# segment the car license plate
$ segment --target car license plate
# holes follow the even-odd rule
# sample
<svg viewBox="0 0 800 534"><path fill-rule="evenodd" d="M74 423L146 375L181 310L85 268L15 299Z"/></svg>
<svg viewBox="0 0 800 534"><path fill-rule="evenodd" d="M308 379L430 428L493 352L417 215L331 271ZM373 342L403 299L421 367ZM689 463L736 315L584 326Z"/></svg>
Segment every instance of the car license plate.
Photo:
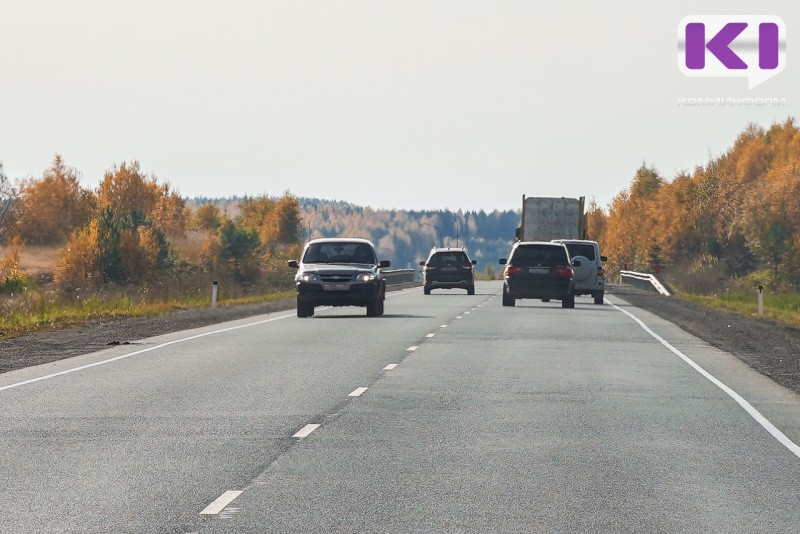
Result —
<svg viewBox="0 0 800 534"><path fill-rule="evenodd" d="M349 285L347 284L337 284L333 283L331 284L327 284L323 285L323 290L326 291L345 291L349 290Z"/></svg>
<svg viewBox="0 0 800 534"><path fill-rule="evenodd" d="M442 267L442 272L456 272L458 268L454 267L444 267L443 269Z"/></svg>
<svg viewBox="0 0 800 534"><path fill-rule="evenodd" d="M549 273L549 269L547 268L530 268L529 271L530 274L547 274Z"/></svg>

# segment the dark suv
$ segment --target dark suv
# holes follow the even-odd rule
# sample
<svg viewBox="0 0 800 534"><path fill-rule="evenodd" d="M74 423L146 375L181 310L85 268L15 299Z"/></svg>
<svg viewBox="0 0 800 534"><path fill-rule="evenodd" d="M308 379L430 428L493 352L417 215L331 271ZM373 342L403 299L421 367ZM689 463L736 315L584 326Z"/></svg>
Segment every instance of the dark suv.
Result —
<svg viewBox="0 0 800 534"><path fill-rule="evenodd" d="M470 259L465 248L433 248L427 260L421 262L423 279L423 289L425 295L429 295L432 289L451 289L455 288L466 289L469 295L474 295L475 291L473 266L478 262Z"/></svg>
<svg viewBox="0 0 800 534"><path fill-rule="evenodd" d="M297 317L313 317L315 306L365 306L367 317L376 317L384 314L385 284L381 274L381 268L389 267L390 262L386 260L378 261L374 246L369 240L355 238L324 238L310 241L305 246L299 263L295 260L289 260L289 266L298 269L295 279L297 292Z"/></svg>
<svg viewBox="0 0 800 534"><path fill-rule="evenodd" d="M575 304L574 272L572 266L581 266L579 261L571 262L567 248L564 244L551 242L518 242L513 246L509 259L499 259L500 265L505 265L502 301L503 306L515 306L516 299L531 298L546 302L552 299L561 300L562 308L574 308Z"/></svg>

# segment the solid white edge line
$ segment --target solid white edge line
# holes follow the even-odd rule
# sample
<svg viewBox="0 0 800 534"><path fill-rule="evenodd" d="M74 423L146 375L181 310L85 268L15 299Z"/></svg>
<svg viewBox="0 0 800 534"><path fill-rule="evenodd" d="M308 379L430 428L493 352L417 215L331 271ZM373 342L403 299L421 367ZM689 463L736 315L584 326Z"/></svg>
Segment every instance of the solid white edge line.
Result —
<svg viewBox="0 0 800 534"><path fill-rule="evenodd" d="M733 399L757 422L775 438L779 442L797 457L800 458L800 447L790 439L777 428L753 406L736 392L704 369L690 358L677 349L647 326L644 322L629 312L623 309L612 302L608 302L612 307L626 315L637 323L646 332L689 365Z"/></svg>
<svg viewBox="0 0 800 534"><path fill-rule="evenodd" d="M242 493L242 491L226 491L219 497L205 508L204 510L200 512L200 515L216 515L218 514Z"/></svg>
<svg viewBox="0 0 800 534"><path fill-rule="evenodd" d="M385 368L384 366L383 370L392 370L396 368L399 364L392 363L394 364L388 364Z"/></svg>
<svg viewBox="0 0 800 534"><path fill-rule="evenodd" d="M348 395L350 397L359 397L365 393L368 389L368 387L359 387Z"/></svg>
<svg viewBox="0 0 800 534"><path fill-rule="evenodd" d="M267 319L251 323L226 328L203 333L167 342L119 356L55 373L0 387L0 391L6 390L37 382L106 364L163 348L168 346L193 340L217 334L255 326L287 318L296 317L292 314Z"/></svg>
<svg viewBox="0 0 800 534"><path fill-rule="evenodd" d="M302 429L291 437L298 438L303 438L307 437L321 426L320 424L306 424Z"/></svg>

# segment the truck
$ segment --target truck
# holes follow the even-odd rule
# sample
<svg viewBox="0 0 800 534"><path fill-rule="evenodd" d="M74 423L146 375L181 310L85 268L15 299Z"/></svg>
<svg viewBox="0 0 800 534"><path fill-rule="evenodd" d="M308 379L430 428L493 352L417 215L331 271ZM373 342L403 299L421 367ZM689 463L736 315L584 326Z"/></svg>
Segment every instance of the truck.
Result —
<svg viewBox="0 0 800 534"><path fill-rule="evenodd" d="M520 227L516 228L516 239L520 241L549 241L559 239L587 239L586 222L586 215L584 211L585 198L545 197L527 197L523 194L523 203Z"/></svg>
<svg viewBox="0 0 800 534"><path fill-rule="evenodd" d="M520 226L516 231L517 240L521 242L540 241L551 241L563 244L567 249L572 263L574 278L573 295L591 295L594 299L595 304L603 304L604 296L605 278L603 264L608 258L600 254L599 243L589 240L587 229L587 218L584 211L585 197L576 198L554 197L534 197L526 198L523 194L523 206Z"/></svg>

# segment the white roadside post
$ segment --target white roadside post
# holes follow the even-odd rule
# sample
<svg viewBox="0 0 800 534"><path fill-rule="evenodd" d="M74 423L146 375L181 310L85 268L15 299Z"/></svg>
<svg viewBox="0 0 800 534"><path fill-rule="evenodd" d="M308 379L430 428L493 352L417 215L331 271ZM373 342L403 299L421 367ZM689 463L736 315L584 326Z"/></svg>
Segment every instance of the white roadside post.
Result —
<svg viewBox="0 0 800 534"><path fill-rule="evenodd" d="M211 301L211 305L212 307L216 307L217 303L218 293L218 281L214 280L212 283Z"/></svg>
<svg viewBox="0 0 800 534"><path fill-rule="evenodd" d="M763 285L759 285L758 288L758 312L759 316L763 316Z"/></svg>

